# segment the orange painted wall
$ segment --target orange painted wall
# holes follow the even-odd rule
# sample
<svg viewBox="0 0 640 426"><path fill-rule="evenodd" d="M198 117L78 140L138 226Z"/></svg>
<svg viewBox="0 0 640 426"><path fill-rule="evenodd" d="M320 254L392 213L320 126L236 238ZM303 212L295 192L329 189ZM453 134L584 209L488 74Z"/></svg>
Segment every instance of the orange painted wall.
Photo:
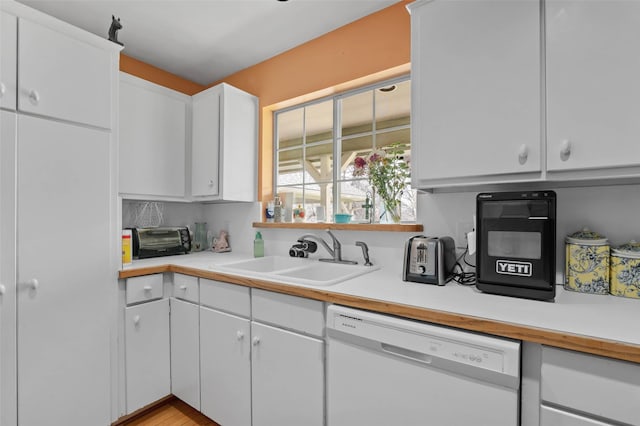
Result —
<svg viewBox="0 0 640 426"><path fill-rule="evenodd" d="M177 91L190 95L192 95L206 89L206 87L190 81L151 65L121 53L120 58L120 70L146 80Z"/></svg>
<svg viewBox="0 0 640 426"><path fill-rule="evenodd" d="M410 62L410 23L409 14L405 7L410 1L406 0L344 26L265 61L226 77L212 85L223 81L255 95L260 98L261 105L267 106L329 88Z"/></svg>

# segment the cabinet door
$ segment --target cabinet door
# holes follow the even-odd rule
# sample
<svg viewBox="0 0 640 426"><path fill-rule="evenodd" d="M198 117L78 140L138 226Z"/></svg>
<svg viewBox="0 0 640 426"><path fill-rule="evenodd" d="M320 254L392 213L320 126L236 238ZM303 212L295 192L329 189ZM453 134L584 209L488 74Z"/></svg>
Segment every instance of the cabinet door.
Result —
<svg viewBox="0 0 640 426"><path fill-rule="evenodd" d="M640 165L640 102L640 85L637 80L640 73L640 56L629 52L636 52L640 45L640 3L635 1L563 1L555 0L546 2L547 112L547 168L551 171L631 166Z"/></svg>
<svg viewBox="0 0 640 426"><path fill-rule="evenodd" d="M220 127L222 86L216 86L192 96L192 196L196 197L209 196L219 195Z"/></svg>
<svg viewBox="0 0 640 426"><path fill-rule="evenodd" d="M138 198L143 195L147 198L174 198L183 199L185 195L185 175L186 121L188 97L179 93L126 74L120 73L119 142L120 192L126 198Z"/></svg>
<svg viewBox="0 0 640 426"><path fill-rule="evenodd" d="M0 425L12 425L17 424L16 402L16 370L17 366L16 351L16 241L15 189L16 179L15 173L16 147L16 113L0 111L0 195L0 260Z"/></svg>
<svg viewBox="0 0 640 426"><path fill-rule="evenodd" d="M252 400L253 426L291 425L320 426L324 425L324 342L320 340L254 322L252 322Z"/></svg>
<svg viewBox="0 0 640 426"><path fill-rule="evenodd" d="M237 201L255 201L257 197L257 158L258 142L257 138L258 116L258 101L256 97L229 85L223 85L224 89L223 99L222 122L220 150L220 194L222 199Z"/></svg>
<svg viewBox="0 0 640 426"><path fill-rule="evenodd" d="M19 25L18 64L18 110L105 128L111 128L111 73L113 69L111 62L111 53L24 19L20 19Z"/></svg>
<svg viewBox="0 0 640 426"><path fill-rule="evenodd" d="M436 1L422 2L411 8L412 72L412 178L414 187L432 187L447 184L461 184L525 178L520 175L540 176L541 121L540 56L540 3L536 0L468 2L470 1Z"/></svg>
<svg viewBox="0 0 640 426"><path fill-rule="evenodd" d="M250 362L250 331L249 320L210 309L201 307L200 311L201 389L201 411L206 415L222 425L227 426L246 426L251 425L251 385Z"/></svg>
<svg viewBox="0 0 640 426"><path fill-rule="evenodd" d="M171 393L179 398L194 408L200 411L200 367L199 340L199 311L197 305L172 298L170 302L171 306L170 322L171 326Z"/></svg>
<svg viewBox="0 0 640 426"><path fill-rule="evenodd" d="M125 357L127 414L168 395L171 393L170 372L169 299L165 299L146 303L125 308Z"/></svg>
<svg viewBox="0 0 640 426"><path fill-rule="evenodd" d="M18 406L20 425L66 424L87 425L108 424L110 419L110 320L116 302L114 281L111 220L115 220L111 212L112 200L110 186L110 136L108 132L19 114L17 153L17 225L18 289L17 293L18 353Z"/></svg>
<svg viewBox="0 0 640 426"><path fill-rule="evenodd" d="M16 92L17 78L16 74L17 68L16 64L17 56L17 18L5 12L0 12L0 17L2 21L0 25L1 34L0 43L0 107L11 110L16 110Z"/></svg>

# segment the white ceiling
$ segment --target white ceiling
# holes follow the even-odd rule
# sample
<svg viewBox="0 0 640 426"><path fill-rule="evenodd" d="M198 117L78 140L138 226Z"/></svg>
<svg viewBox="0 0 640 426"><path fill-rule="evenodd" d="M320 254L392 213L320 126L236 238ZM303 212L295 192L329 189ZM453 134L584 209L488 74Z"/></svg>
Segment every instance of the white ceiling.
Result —
<svg viewBox="0 0 640 426"><path fill-rule="evenodd" d="M291 0L285 2L274 0L87 0L17 0L27 5L106 38L112 14L120 18L123 28L118 34L118 39L125 44L124 53L195 82L206 85L260 62L397 2L399 0Z"/></svg>

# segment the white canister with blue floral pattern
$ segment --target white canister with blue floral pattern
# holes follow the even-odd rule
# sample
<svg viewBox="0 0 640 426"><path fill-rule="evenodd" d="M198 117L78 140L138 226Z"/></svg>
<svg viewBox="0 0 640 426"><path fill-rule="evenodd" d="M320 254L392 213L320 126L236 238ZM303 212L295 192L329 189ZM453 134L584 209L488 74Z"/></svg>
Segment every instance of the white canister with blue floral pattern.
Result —
<svg viewBox="0 0 640 426"><path fill-rule="evenodd" d="M610 291L612 295L640 299L640 243L632 240L628 243L622 245L611 250L610 269L611 284Z"/></svg>
<svg viewBox="0 0 640 426"><path fill-rule="evenodd" d="M585 228L565 237L566 246L565 279L564 288L573 291L596 294L608 294L610 285L609 280L609 269L610 247L607 238L602 235Z"/></svg>

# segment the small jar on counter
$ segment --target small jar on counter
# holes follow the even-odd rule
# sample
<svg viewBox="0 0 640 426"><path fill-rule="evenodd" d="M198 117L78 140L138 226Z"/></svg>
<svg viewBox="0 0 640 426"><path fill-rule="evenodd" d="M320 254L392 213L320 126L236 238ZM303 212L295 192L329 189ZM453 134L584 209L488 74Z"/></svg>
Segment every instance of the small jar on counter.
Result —
<svg viewBox="0 0 640 426"><path fill-rule="evenodd" d="M564 286L565 290L596 294L609 294L609 265L610 247L607 237L585 228L582 230L569 235L565 238L566 246L565 279Z"/></svg>
<svg viewBox="0 0 640 426"><path fill-rule="evenodd" d="M611 250L610 269L611 284L610 291L612 295L640 299L640 243L632 240L628 243L622 245Z"/></svg>

